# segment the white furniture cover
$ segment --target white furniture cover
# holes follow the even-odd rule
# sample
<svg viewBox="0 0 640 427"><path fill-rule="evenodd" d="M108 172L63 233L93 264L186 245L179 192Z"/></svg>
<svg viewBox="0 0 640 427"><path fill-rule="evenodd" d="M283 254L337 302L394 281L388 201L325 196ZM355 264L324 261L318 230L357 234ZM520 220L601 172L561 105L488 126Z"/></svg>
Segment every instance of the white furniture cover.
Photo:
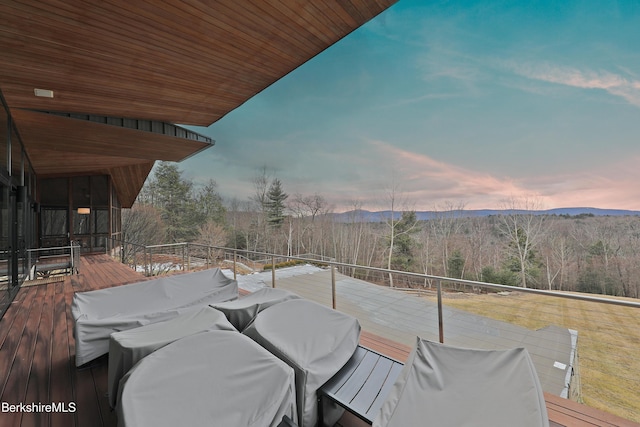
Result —
<svg viewBox="0 0 640 427"><path fill-rule="evenodd" d="M460 427L505 426L532 427L548 427L549 423L542 389L530 356L525 348L506 350L477 350L457 348L419 339L387 399L373 423L373 427L401 427L425 425Z"/></svg>
<svg viewBox="0 0 640 427"><path fill-rule="evenodd" d="M357 320L353 317L305 299L293 299L270 307L259 313L243 333L249 336L292 367L296 375L296 390L299 427L315 427L317 420L317 390L340 370L354 353L358 345L360 333L360 326Z"/></svg>
<svg viewBox="0 0 640 427"><path fill-rule="evenodd" d="M236 300L221 303L211 304L211 306L223 312L238 331L242 331L248 326L258 313L271 306L291 299L297 299L301 297L289 291L283 289L263 288Z"/></svg>
<svg viewBox="0 0 640 427"><path fill-rule="evenodd" d="M75 294L71 309L75 323L74 332L76 343L76 366L80 366L108 352L110 334L169 319L178 315L187 309L238 298L238 288L236 280L227 278L219 268L192 273L174 275L137 283Z"/></svg>
<svg viewBox="0 0 640 427"><path fill-rule="evenodd" d="M118 427L226 426L235 427L276 427L285 415L295 419L296 415L295 396L295 377L292 369L253 341L242 334L225 331L212 331L192 335L165 346L141 360L122 380L117 405Z"/></svg>
<svg viewBox="0 0 640 427"><path fill-rule="evenodd" d="M111 407L115 407L118 387L121 378L137 363L146 356L163 347L177 340L197 333L215 330L231 331L237 334L237 331L223 313L209 306L201 308L192 309L178 316L166 321L151 324L137 328L111 334L109 345L108 376L108 394Z"/></svg>

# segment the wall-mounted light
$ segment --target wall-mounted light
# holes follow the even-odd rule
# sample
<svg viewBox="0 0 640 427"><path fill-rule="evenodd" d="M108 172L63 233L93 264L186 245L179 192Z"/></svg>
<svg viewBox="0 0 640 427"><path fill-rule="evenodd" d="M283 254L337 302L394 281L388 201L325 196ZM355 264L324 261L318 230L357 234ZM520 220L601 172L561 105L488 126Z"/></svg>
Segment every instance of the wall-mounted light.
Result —
<svg viewBox="0 0 640 427"><path fill-rule="evenodd" d="M89 207L80 207L79 209L78 207L77 213L81 215L86 215L91 213L89 212L91 212Z"/></svg>
<svg viewBox="0 0 640 427"><path fill-rule="evenodd" d="M38 97L53 98L54 96L53 90L41 89L36 88L35 90L34 88L34 95Z"/></svg>

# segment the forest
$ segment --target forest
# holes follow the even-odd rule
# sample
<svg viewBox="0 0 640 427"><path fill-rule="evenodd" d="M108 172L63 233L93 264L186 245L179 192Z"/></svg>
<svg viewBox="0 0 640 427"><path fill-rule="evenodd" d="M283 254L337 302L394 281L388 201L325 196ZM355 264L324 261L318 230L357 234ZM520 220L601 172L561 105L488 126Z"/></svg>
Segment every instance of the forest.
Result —
<svg viewBox="0 0 640 427"><path fill-rule="evenodd" d="M582 292L640 298L640 217L631 216L555 215L537 215L533 213L508 213L483 217L466 215L460 206L447 205L438 210L433 219L418 222L414 211L403 208L399 202L400 193L388 191L388 213L376 221L365 221L356 201L347 215L336 216L324 195L287 194L283 183L262 169L253 179L254 194L244 200L223 198L215 181L211 180L203 185L194 185L175 164L162 162L147 180L133 208L123 211L122 228L124 241L147 245L185 241L287 255L316 255L333 258L339 262L531 288ZM525 206L529 201L513 199L512 203Z"/></svg>

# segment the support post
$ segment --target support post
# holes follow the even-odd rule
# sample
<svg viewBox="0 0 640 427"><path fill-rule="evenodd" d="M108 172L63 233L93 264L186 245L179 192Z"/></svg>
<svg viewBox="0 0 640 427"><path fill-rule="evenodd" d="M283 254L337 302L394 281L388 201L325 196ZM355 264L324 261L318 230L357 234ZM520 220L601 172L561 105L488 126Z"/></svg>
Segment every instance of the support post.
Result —
<svg viewBox="0 0 640 427"><path fill-rule="evenodd" d="M233 252L233 266L234 280L237 280L237 252L235 249Z"/></svg>
<svg viewBox="0 0 640 427"><path fill-rule="evenodd" d="M272 255L271 259L272 269L272 288L274 288L276 287L276 283L275 266L275 256Z"/></svg>
<svg viewBox="0 0 640 427"><path fill-rule="evenodd" d="M439 339L440 343L444 343L443 317L442 298L442 292L441 281L437 279L437 297L438 315Z"/></svg>
<svg viewBox="0 0 640 427"><path fill-rule="evenodd" d="M189 244L187 241L186 248L187 266L187 271L190 271L191 266L190 263L190 257Z"/></svg>
<svg viewBox="0 0 640 427"><path fill-rule="evenodd" d="M332 308L336 310L336 280L335 269L336 271L335 265L331 264L331 275L332 295Z"/></svg>

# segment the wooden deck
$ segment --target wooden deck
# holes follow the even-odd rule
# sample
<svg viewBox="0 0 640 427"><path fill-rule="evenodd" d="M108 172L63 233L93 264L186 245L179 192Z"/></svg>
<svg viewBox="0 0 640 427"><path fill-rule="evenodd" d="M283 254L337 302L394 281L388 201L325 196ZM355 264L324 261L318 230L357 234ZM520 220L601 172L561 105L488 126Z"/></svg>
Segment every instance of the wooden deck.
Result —
<svg viewBox="0 0 640 427"><path fill-rule="evenodd" d="M109 408L107 397L107 359L99 360L91 368L78 369L74 366L75 345L70 307L74 292L92 290L145 280L143 276L104 255L82 256L78 275L66 277L64 281L26 287L21 290L0 322L0 402L12 405L33 403L50 404L66 404L75 403L76 412L0 412L0 427L35 426L79 426L117 426L116 414ZM545 395L552 426L617 426L640 427L640 425L601 411L551 395ZM361 344L402 362L407 359L410 348L363 331L361 338ZM346 415L340 423L345 427L360 425L356 420Z"/></svg>

